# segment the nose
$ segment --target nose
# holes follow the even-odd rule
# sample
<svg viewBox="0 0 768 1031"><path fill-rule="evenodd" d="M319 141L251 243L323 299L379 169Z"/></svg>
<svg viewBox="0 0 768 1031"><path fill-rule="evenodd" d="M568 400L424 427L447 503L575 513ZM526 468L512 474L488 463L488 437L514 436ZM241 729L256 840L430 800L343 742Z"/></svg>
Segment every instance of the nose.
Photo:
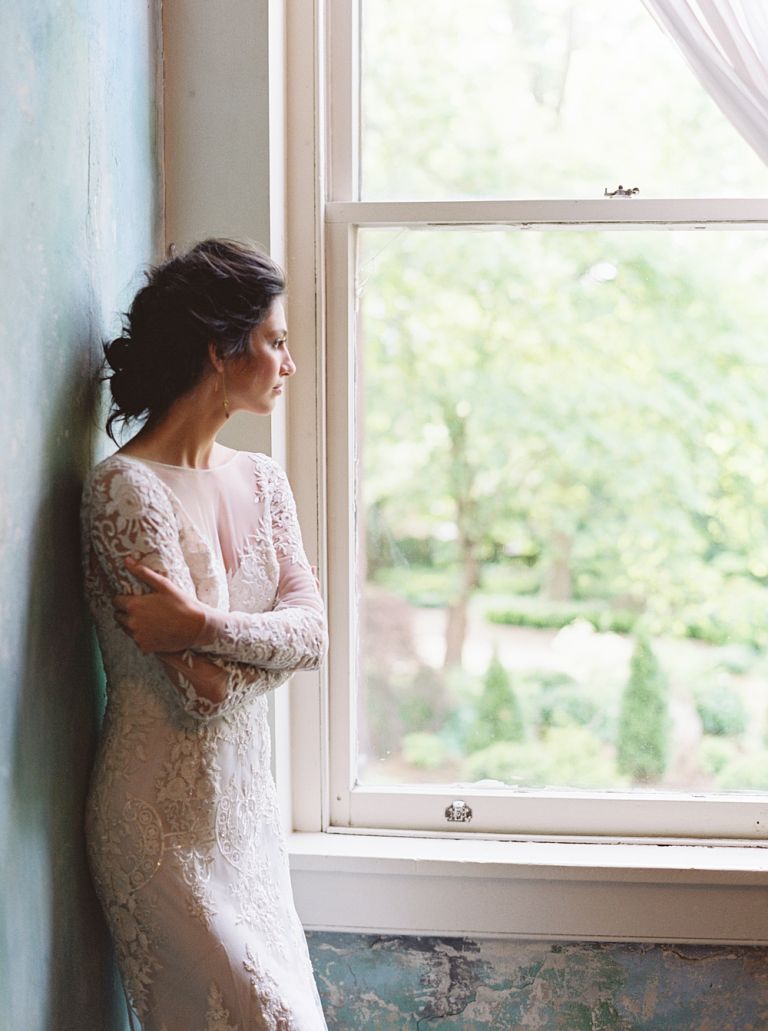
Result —
<svg viewBox="0 0 768 1031"><path fill-rule="evenodd" d="M291 376L296 372L296 366L289 352L286 348L280 370L281 374L286 377Z"/></svg>

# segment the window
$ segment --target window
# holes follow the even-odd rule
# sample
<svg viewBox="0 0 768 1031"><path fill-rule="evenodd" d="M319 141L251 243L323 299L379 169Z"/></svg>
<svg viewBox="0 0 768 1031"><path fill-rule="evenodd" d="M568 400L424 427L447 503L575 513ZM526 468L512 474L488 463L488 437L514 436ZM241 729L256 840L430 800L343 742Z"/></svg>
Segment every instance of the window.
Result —
<svg viewBox="0 0 768 1031"><path fill-rule="evenodd" d="M327 6L327 177L315 199L322 215L326 389L318 467L328 469L324 505L330 566L329 827L547 837L764 838L768 765L764 612L768 591L768 479L761 470L768 440L767 365L760 328L768 324L765 169L708 98L642 6L598 1L482 0L467 19L465 3L337 0Z"/></svg>

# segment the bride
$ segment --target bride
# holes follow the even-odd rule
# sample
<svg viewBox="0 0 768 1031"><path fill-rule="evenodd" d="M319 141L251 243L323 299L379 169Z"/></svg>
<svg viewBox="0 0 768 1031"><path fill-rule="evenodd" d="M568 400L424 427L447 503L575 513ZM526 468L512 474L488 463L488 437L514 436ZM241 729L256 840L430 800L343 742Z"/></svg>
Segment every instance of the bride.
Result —
<svg viewBox="0 0 768 1031"><path fill-rule="evenodd" d="M326 1028L291 890L270 765L266 696L298 669L318 668L327 645L324 613L315 578L304 554L290 488L282 469L265 455L231 450L215 442L216 434L234 410L269 415L295 368L287 345L282 273L271 260L250 246L230 240L208 240L152 270L133 302L120 337L105 347L112 401L108 432L120 421L141 425L129 442L95 468L84 487L82 518L86 587L106 670L108 703L87 809L87 841L94 880L109 923L127 996L143 1031L320 1031Z"/></svg>

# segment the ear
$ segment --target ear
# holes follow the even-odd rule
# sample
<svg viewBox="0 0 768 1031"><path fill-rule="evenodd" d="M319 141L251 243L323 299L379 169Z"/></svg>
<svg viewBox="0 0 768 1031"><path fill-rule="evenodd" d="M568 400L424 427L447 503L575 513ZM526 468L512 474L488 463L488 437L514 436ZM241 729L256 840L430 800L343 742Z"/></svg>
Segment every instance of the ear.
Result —
<svg viewBox="0 0 768 1031"><path fill-rule="evenodd" d="M223 372L224 364L219 352L216 344L211 340L208 344L208 349L209 359L215 371L219 373Z"/></svg>

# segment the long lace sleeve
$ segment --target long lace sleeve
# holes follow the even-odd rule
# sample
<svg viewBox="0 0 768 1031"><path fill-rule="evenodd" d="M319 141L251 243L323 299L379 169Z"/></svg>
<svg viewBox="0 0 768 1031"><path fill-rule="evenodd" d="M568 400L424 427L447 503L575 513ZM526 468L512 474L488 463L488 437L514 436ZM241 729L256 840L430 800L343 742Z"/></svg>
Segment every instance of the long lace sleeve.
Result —
<svg viewBox="0 0 768 1031"><path fill-rule="evenodd" d="M103 581L107 595L144 593L149 589L127 571L124 561L128 555L167 577L181 589L192 596L196 593L189 569L184 559L176 516L164 486L152 473L129 461L109 461L95 471L86 487L83 507L86 544L86 565L96 566L95 578ZM288 678L292 669L269 670L221 656L204 656L190 650L179 654L156 656L176 691L179 704L192 717L205 720L226 714L257 695L276 688ZM111 616L114 623L113 632L125 633Z"/></svg>
<svg viewBox="0 0 768 1031"><path fill-rule="evenodd" d="M230 612L212 612L196 648L208 653L253 664L264 669L315 669L319 666L327 647L327 631L323 605L316 582L304 552L293 496L285 473L275 462L269 461L265 486L268 528L279 564L279 578L275 603L270 611L260 613Z"/></svg>

